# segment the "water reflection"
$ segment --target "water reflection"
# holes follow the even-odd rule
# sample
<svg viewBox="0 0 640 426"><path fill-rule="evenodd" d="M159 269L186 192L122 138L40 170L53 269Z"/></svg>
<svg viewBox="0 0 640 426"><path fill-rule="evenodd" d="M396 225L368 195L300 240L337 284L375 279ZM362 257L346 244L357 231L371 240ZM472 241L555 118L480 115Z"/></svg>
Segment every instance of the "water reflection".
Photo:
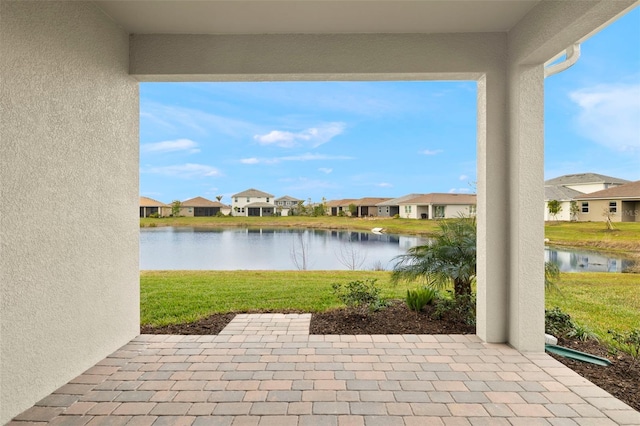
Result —
<svg viewBox="0 0 640 426"><path fill-rule="evenodd" d="M633 260L610 256L595 252L561 249L545 247L545 261L550 261L558 265L561 272L624 272L633 266Z"/></svg>
<svg viewBox="0 0 640 426"><path fill-rule="evenodd" d="M426 239L418 237L343 230L296 229L284 228L214 228L168 227L140 229L140 268L144 270L180 269L233 270L241 269L252 270L298 270L302 264L309 270L332 270L392 268L394 257L405 253L408 248L426 243Z"/></svg>

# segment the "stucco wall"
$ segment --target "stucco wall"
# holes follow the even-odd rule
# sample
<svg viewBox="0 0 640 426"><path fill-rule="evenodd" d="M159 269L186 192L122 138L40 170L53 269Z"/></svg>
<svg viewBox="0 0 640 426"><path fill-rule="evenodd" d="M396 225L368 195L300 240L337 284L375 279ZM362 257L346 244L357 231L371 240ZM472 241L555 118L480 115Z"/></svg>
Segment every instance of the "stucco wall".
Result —
<svg viewBox="0 0 640 426"><path fill-rule="evenodd" d="M89 2L2 2L0 6L0 70L2 78L0 108L0 192L1 368L0 423L4 423L127 342L139 332L138 206L138 85L128 74L128 36Z"/></svg>
<svg viewBox="0 0 640 426"><path fill-rule="evenodd" d="M579 210L577 217L577 221L582 221L605 222L606 220L605 212L609 212L609 202L616 202L617 211L610 216L612 222L622 222L622 206L620 200L578 200L577 202ZM583 202L588 202L588 212L586 213L582 212L582 206Z"/></svg>

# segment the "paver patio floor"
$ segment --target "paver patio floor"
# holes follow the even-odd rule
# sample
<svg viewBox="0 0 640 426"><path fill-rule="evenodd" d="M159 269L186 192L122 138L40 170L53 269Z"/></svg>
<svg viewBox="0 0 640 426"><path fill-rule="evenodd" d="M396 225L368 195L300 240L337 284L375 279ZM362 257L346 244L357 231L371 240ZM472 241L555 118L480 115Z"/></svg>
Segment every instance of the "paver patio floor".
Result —
<svg viewBox="0 0 640 426"><path fill-rule="evenodd" d="M640 414L544 353L526 354L502 344L484 344L474 335L308 335L310 314L239 314L218 336L141 335L15 418L9 425L41 424L62 425L298 425L372 426L451 425L640 425Z"/></svg>

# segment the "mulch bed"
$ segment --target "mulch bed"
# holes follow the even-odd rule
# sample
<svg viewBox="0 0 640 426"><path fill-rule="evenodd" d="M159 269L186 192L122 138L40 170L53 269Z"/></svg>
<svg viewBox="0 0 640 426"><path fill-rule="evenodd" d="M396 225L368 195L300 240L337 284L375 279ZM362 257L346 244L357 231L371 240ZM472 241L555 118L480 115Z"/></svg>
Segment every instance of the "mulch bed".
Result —
<svg viewBox="0 0 640 426"><path fill-rule="evenodd" d="M416 313L408 309L402 301L395 301L387 308L371 313L358 313L345 309L338 309L323 313L313 313L311 321L310 334L470 334L475 333L475 328L453 318L432 319L432 307L427 306L423 312ZM584 341L561 339L559 345L609 359L614 364L608 367L603 367L565 358L551 354L555 358L562 363L640 412L640 360L634 364L631 357L625 354L611 355L606 346L593 341ZM168 334L201 335L217 334L232 320L236 313L215 314L194 323L155 327L143 326L140 331L144 334Z"/></svg>

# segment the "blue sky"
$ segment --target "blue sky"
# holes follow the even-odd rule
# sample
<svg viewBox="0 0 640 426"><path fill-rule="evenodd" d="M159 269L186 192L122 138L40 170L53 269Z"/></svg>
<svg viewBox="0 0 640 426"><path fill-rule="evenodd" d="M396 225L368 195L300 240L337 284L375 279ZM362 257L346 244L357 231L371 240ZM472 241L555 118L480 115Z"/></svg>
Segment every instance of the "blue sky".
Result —
<svg viewBox="0 0 640 426"><path fill-rule="evenodd" d="M166 202L200 196L212 199L221 194L229 204L231 195L249 188L255 188L280 196L287 195L306 200L372 197L396 197L415 192L472 192L476 174L476 82L450 82L156 83L140 84L140 194ZM545 179L573 173L593 172L631 180L640 180L640 8L636 8L582 44L580 60L572 67L545 80Z"/></svg>

